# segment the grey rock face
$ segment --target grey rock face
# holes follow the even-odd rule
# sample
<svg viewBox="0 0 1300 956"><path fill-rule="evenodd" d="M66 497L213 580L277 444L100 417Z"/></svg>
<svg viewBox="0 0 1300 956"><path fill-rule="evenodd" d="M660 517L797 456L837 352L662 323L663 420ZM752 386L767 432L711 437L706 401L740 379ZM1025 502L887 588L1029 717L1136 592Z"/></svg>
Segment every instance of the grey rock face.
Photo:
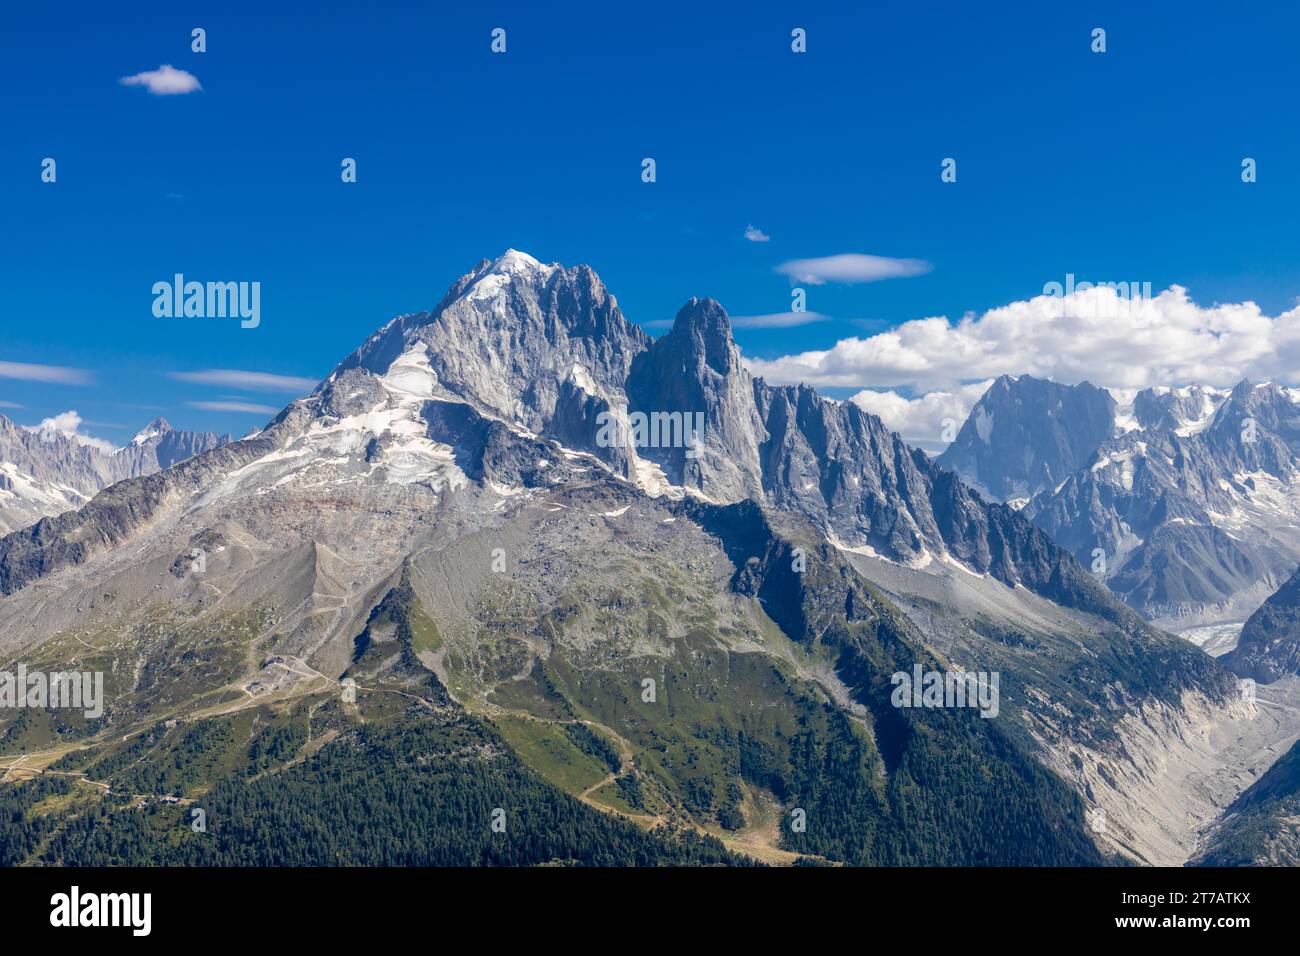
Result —
<svg viewBox="0 0 1300 956"><path fill-rule="evenodd" d="M807 518L839 546L910 564L923 564L947 555L979 574L988 574L1011 586L1020 585L1060 603L1119 619L1129 613L1047 536L1010 508L989 504L854 403L831 402L805 386L774 387L750 376L740 363L725 311L713 300L692 300L678 315L672 331L634 361L627 389L634 408L704 410L707 425L699 458L660 454L666 474L716 499L749 499Z"/></svg>
<svg viewBox="0 0 1300 956"><path fill-rule="evenodd" d="M1183 390L1181 394L1140 393L1133 406L1136 419L1156 423L1101 443L1085 466L1073 473L1058 490L1042 492L1024 509L1033 521L1087 565L1099 551L1105 564L1101 572L1113 590L1134 607L1153 618L1190 620L1226 619L1247 614L1300 563L1300 498L1295 487L1296 452L1300 445L1300 411L1287 392L1275 386L1242 382L1213 410L1208 391Z"/></svg>
<svg viewBox="0 0 1300 956"><path fill-rule="evenodd" d="M1133 414L1136 423L1143 429L1174 429L1193 427L1211 417L1224 396L1221 391L1198 386L1174 389L1143 389L1134 397Z"/></svg>
<svg viewBox="0 0 1300 956"><path fill-rule="evenodd" d="M850 547L865 547L891 559L912 562L947 548L932 512L928 477L910 449L877 418L851 403L836 403L820 398L807 387L771 387L759 380L753 391L770 437L761 450L765 466L764 485L768 500L775 506L805 515L829 532L833 540Z"/></svg>
<svg viewBox="0 0 1300 956"><path fill-rule="evenodd" d="M0 415L0 533L25 527L44 517L68 511L85 504L100 490L127 478L151 474L230 441L229 436L176 430L161 417L150 424L126 447L108 452L48 428L31 432Z"/></svg>
<svg viewBox="0 0 1300 956"><path fill-rule="evenodd" d="M977 403L952 444L937 459L942 466L958 473L965 481L996 500L1028 499L1043 491L1056 488L1065 478L1084 464L1099 444L1112 436L1115 426L1116 402L1109 393L1086 382L1072 386L1026 376L1003 376L995 381Z"/></svg>
<svg viewBox="0 0 1300 956"><path fill-rule="evenodd" d="M1280 479L1288 479L1294 474L1300 449L1300 409L1296 395L1273 383L1255 384L1245 380L1237 385L1216 412L1209 427L1201 432L1210 451L1228 466L1244 472L1265 472Z"/></svg>
<svg viewBox="0 0 1300 956"><path fill-rule="evenodd" d="M634 359L627 381L628 412L644 414L651 423L656 415L683 416L682 422L702 420L703 426L688 449L685 424L681 441L655 441L656 446L637 448L638 455L661 465L671 483L696 490L717 501L734 501L761 495L763 484L759 448L767 437L755 405L752 382L732 338L729 317L714 299L693 299L680 310L671 331Z"/></svg>
<svg viewBox="0 0 1300 956"><path fill-rule="evenodd" d="M148 436L136 447L147 450L152 454L158 470L165 470L180 462L204 453L231 441L231 436L214 433L174 429L166 419L159 417L149 424L141 435ZM140 469L139 474L146 473Z"/></svg>
<svg viewBox="0 0 1300 956"><path fill-rule="evenodd" d="M230 442L232 437L215 433L175 430L165 418L159 417L140 431L130 443L108 455L115 480L152 474Z"/></svg>
<svg viewBox="0 0 1300 956"><path fill-rule="evenodd" d="M93 494L107 483L102 457L96 450L52 430L32 433L0 414L0 532L15 530L37 520L44 515L72 509L88 501Z"/></svg>
<svg viewBox="0 0 1300 956"><path fill-rule="evenodd" d="M430 366L442 391L535 433L568 442L593 432L597 413L627 404L623 387L634 358L651 344L648 336L623 316L616 301L590 267L546 266L524 254L511 250L493 262L485 260L456 282L432 312L414 314L392 321L338 367L334 375L353 367L383 375L398 356L424 346ZM599 451L594 443L582 450Z"/></svg>

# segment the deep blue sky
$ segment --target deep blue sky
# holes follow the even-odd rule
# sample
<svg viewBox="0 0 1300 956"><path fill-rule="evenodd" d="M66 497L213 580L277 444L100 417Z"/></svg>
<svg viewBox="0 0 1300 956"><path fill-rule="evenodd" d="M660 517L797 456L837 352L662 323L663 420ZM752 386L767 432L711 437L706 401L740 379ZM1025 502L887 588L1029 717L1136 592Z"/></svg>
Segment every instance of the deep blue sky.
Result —
<svg viewBox="0 0 1300 956"><path fill-rule="evenodd" d="M717 297L735 316L788 310L790 281L772 270L783 260L851 252L929 260L934 271L916 278L810 289L809 307L836 320L792 329L740 331L745 354L766 357L827 346L848 335L922 316L963 314L1031 296L1063 275L1186 285L1199 303L1253 299L1271 313L1293 306L1300 291L1297 14L1280 3L1207 7L1176 3L822 4L540 4L148 2L123 5L80 1L8 5L0 34L0 290L0 360L89 369L91 384L63 385L0 379L0 411L26 423L75 407L97 435L122 442L155 413L184 426L245 432L267 416L197 410L188 401L239 400L280 407L294 395L200 386L168 379L166 372L229 368L317 378L391 316L428 307L476 261L515 246L547 262L592 263L634 322L666 321L691 294ZM262 327L243 331L234 320L154 319L150 286L178 271L195 278L262 282ZM117 80L166 63L196 75L202 92L157 97ZM1242 156L1258 159L1260 182L1247 188L1239 181ZM358 158L359 183L340 183L341 157ZM808 54L789 51L793 26L808 29ZM940 183L939 162L958 158L958 183ZM40 183L42 157L58 160L58 183ZM508 53L492 55L489 32L507 28ZM1108 53L1089 52L1094 26L1108 30ZM190 52L192 27L207 29L208 53ZM658 183L640 182L643 156L657 159ZM751 222L772 238L757 244L741 236Z"/></svg>

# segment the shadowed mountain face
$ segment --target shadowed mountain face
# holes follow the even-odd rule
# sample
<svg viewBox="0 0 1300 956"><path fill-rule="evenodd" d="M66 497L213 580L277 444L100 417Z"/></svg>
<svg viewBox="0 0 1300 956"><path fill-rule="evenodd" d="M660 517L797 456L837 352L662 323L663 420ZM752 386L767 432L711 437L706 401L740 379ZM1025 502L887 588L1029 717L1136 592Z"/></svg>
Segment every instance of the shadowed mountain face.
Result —
<svg viewBox="0 0 1300 956"><path fill-rule="evenodd" d="M1289 674L1300 674L1300 570L1257 609L1245 623L1236 647L1222 658L1222 662L1238 674L1267 684Z"/></svg>
<svg viewBox="0 0 1300 956"><path fill-rule="evenodd" d="M158 418L139 433L128 446L108 451L64 434L52 428L25 429L0 414L0 532L6 533L31 524L44 517L72 510L89 501L98 491L120 480L151 474L231 441L229 436L176 430L164 419Z"/></svg>
<svg viewBox="0 0 1300 956"><path fill-rule="evenodd" d="M1026 500L1043 491L1054 489L1087 461L1098 446L1115 432L1116 403L1109 393L1086 382L1072 387L1028 376L1003 376L995 381L977 403L951 445L936 459L941 466L953 471L986 496L1000 501Z"/></svg>
<svg viewBox="0 0 1300 956"><path fill-rule="evenodd" d="M536 774L529 802L559 820L568 797L657 830L669 842L603 856L588 845L569 847L584 859L720 860L720 847L681 840L706 830L771 863L806 856L860 863L1094 863L1111 853L1167 860L1181 844L1142 814L1123 815L1126 788L1153 785L1151 743L1125 748L1136 712L1179 729L1186 721L1232 719L1232 677L1197 649L1152 630L1044 533L1009 506L989 503L854 404L824 400L808 387L771 387L744 369L721 304L692 298L667 335L653 341L627 321L591 269L548 266L511 251L460 278L433 310L393 320L260 433L109 488L84 507L0 539L0 643L36 668L76 658L110 676L102 724L61 713L0 721L5 753L72 738L90 745L67 769L155 794L211 787L230 806L271 807L297 786L357 763L357 746L406 755L413 745L455 756L469 788L463 801L419 790L433 822L501 804L500 772ZM900 706L894 695L897 673L946 671L957 654L966 669L1001 672L1004 694L995 715L960 706ZM106 845L41 837L31 862L99 861ZM1113 805L1126 833L1099 848L1083 824L1084 800ZM223 754L178 776L179 755L206 747ZM291 848L296 863L333 851L305 840ZM178 714L196 722L194 741L164 723ZM256 852L227 846L220 859L248 862ZM342 679L355 680L357 700L338 703ZM154 861L174 851L150 845L139 851ZM922 839L908 821L935 821ZM818 825L793 827L796 808ZM370 843L346 859L374 859ZM393 777L390 792L421 780Z"/></svg>

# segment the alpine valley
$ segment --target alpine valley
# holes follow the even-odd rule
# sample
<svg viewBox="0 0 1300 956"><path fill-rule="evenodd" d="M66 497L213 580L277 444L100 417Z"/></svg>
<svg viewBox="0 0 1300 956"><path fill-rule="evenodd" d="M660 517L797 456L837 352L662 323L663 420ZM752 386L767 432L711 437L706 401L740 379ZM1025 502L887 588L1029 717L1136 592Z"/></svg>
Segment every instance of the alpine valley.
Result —
<svg viewBox="0 0 1300 956"><path fill-rule="evenodd" d="M461 276L430 311L396 317L260 431L234 443L197 435L167 445L162 424L114 455L0 424L0 521L0 671L103 673L103 717L66 707L0 707L0 861L15 864L441 865L646 864L1050 865L1296 862L1293 747L1300 734L1300 527L1296 486L1300 407L1277 385L1147 391L1130 396L1024 378L996 381L944 455L932 460L856 405L750 376L719 302L691 298L658 340L629 321L591 268L551 266L513 250ZM896 674L997 674L998 707L900 706ZM688 440L643 441L632 422L697 423Z"/></svg>

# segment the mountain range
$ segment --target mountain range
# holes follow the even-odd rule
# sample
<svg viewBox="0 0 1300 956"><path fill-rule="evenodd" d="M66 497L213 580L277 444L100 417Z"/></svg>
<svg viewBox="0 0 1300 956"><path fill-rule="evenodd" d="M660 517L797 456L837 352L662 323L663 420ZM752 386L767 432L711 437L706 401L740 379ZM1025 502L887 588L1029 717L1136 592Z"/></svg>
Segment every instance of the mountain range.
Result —
<svg viewBox="0 0 1300 956"><path fill-rule="evenodd" d="M1245 703L1227 667L1146 619L1187 603L1159 535L1229 533L1212 522L1276 500L1292 462L1285 392L1242 385L1230 394L1144 393L1127 409L1102 390L1011 378L994 384L945 456L933 461L858 406L750 375L719 302L692 297L658 340L629 321L591 268L548 265L511 250L468 271L431 309L392 320L260 431L107 485L86 503L0 537L0 654L33 670L78 667L105 675L104 717L48 708L0 713L4 861L14 863L791 863L1014 865L1185 862L1222 811L1297 737L1284 711ZM984 711L920 694L925 674L983 675L999 698ZM1250 545L1264 590L1283 565L1289 537L1275 526L1276 544ZM1258 421L1259 448L1231 445L1245 414ZM206 836L190 833L186 809L199 801L214 824ZM1114 549L1113 574L1090 571L1095 547ZM1249 576L1226 543L1213 556ZM1162 489L1144 524L1138 497ZM915 698L898 691L915 674Z"/></svg>
<svg viewBox="0 0 1300 956"><path fill-rule="evenodd" d="M0 534L16 530L40 519L74 509L89 501L97 492L118 481L156 472L230 441L230 436L173 429L161 416L142 429L127 446L109 451L52 427L24 428L0 414Z"/></svg>
<svg viewBox="0 0 1300 956"><path fill-rule="evenodd" d="M1244 620L1300 566L1300 490L1295 481L1300 443L1300 409L1295 391L1270 383L1241 382L1230 391L1193 387L1139 390L1123 405L1089 383L1069 386L1024 377L999 379L980 400L956 440L938 459L995 500L1015 493L1014 505L1108 584L1116 595L1159 625L1181 629ZM1015 448L1035 448L1021 457Z"/></svg>

